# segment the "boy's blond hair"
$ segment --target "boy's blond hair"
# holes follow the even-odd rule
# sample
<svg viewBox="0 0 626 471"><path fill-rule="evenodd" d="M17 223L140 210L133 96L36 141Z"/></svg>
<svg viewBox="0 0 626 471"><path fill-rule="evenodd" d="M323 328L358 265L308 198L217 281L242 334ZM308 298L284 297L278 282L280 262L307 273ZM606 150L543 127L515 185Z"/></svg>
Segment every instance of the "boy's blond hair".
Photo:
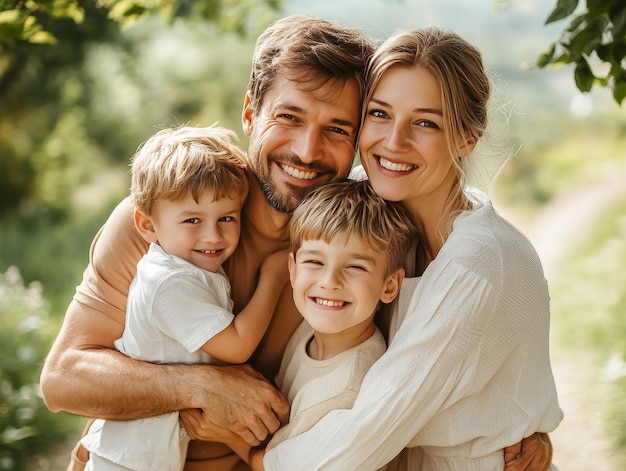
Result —
<svg viewBox="0 0 626 471"><path fill-rule="evenodd" d="M368 180L362 181L351 181L327 184L311 192L294 212L290 224L291 248L294 257L305 240L322 240L327 243L337 236L346 237L356 235L364 244L372 249L386 254L386 276L405 266L405 259L418 235L416 228L400 204L384 200L375 193Z"/></svg>
<svg viewBox="0 0 626 471"><path fill-rule="evenodd" d="M174 201L190 195L197 201L202 192L210 191L215 199L228 198L246 198L248 190L248 162L244 153L234 143L236 136L235 132L213 124L209 127L192 127L184 126L164 129L156 133L141 146L131 160L131 195L135 208L149 214L153 210L155 202L161 199Z"/></svg>

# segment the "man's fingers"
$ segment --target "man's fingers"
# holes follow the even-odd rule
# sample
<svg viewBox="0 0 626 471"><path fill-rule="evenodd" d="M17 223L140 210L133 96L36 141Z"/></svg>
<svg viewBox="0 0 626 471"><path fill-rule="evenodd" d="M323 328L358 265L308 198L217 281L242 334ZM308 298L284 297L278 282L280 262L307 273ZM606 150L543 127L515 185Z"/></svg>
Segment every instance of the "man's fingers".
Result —
<svg viewBox="0 0 626 471"><path fill-rule="evenodd" d="M546 471L550 466L552 455L552 447L548 435L543 433L536 433L523 439L521 443L505 449L505 471ZM521 444L520 453L516 458L514 455L515 447ZM513 457L513 459L509 461L506 456Z"/></svg>
<svg viewBox="0 0 626 471"><path fill-rule="evenodd" d="M520 440L520 442L505 448L504 451L504 457L505 463L508 463L514 460L520 456L521 452L522 443Z"/></svg>

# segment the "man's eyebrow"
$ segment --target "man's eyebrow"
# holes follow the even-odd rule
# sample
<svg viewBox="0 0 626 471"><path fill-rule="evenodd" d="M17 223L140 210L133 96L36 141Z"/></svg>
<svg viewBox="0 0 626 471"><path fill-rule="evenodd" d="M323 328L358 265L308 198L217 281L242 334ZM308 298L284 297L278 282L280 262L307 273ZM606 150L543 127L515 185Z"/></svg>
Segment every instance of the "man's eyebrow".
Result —
<svg viewBox="0 0 626 471"><path fill-rule="evenodd" d="M306 115L306 110L303 108L298 106L279 102L274 106L273 111L288 111L301 114ZM357 124L351 121L337 118L332 118L331 123L341 126L356 128Z"/></svg>
<svg viewBox="0 0 626 471"><path fill-rule="evenodd" d="M417 112L435 114L443 117L443 113L441 109L435 108L418 108L420 107L412 109L415 112ZM375 103L381 106L391 107L392 106L388 103L382 100L374 98L371 98L370 101Z"/></svg>

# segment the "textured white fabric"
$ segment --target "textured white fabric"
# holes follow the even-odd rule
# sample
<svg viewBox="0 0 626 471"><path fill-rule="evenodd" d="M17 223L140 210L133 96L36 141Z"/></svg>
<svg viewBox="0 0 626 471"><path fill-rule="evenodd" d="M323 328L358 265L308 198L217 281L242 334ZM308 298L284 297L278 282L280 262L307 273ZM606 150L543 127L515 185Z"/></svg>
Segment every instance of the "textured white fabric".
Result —
<svg viewBox="0 0 626 471"><path fill-rule="evenodd" d="M306 349L313 336L313 330L307 322L303 321L291 338L286 348L276 382L278 387L291 405L289 423L277 431L267 446L267 450L291 437L307 431L325 415L333 409L347 409L352 407L364 376L373 363L383 354L386 348L386 343L378 328L367 340L356 346L325 360L315 360L308 356Z"/></svg>
<svg viewBox="0 0 626 471"><path fill-rule="evenodd" d="M122 337L115 342L116 349L135 359L160 363L216 363L211 357L199 349L212 337L230 325L233 319L229 281L223 272L213 273L202 269L184 260L166 253L154 243L137 265L137 271L129 292L125 327ZM103 458L92 464L97 470L130 469L138 471L151 471L156 469L164 471L182 470L184 464L189 437L179 425L177 412L151 418L126 421L96 420L81 442L93 455Z"/></svg>
<svg viewBox="0 0 626 471"><path fill-rule="evenodd" d="M537 254L525 236L498 215L484 195L473 193L474 210L461 213L455 220L452 232L441 250L420 278L409 278L404 280L392 323L389 347L366 375L353 409L330 412L307 432L286 441L266 453L264 461L266 470L376 470L390 461L406 446L420 446L424 456L421 471L443 471L503 468L503 448L515 443L537 431L550 432L557 427L562 418L549 359L549 298L546 281Z"/></svg>

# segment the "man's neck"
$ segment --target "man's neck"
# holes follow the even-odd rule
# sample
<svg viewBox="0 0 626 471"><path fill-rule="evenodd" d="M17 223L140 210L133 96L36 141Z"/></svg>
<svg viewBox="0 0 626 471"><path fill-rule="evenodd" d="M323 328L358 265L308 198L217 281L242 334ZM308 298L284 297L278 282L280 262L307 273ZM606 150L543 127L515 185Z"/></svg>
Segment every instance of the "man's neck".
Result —
<svg viewBox="0 0 626 471"><path fill-rule="evenodd" d="M243 209L245 216L246 224L250 225L257 233L266 238L274 240L289 240L289 223L292 215L276 210L268 201L258 183L254 178L251 178L249 194Z"/></svg>

